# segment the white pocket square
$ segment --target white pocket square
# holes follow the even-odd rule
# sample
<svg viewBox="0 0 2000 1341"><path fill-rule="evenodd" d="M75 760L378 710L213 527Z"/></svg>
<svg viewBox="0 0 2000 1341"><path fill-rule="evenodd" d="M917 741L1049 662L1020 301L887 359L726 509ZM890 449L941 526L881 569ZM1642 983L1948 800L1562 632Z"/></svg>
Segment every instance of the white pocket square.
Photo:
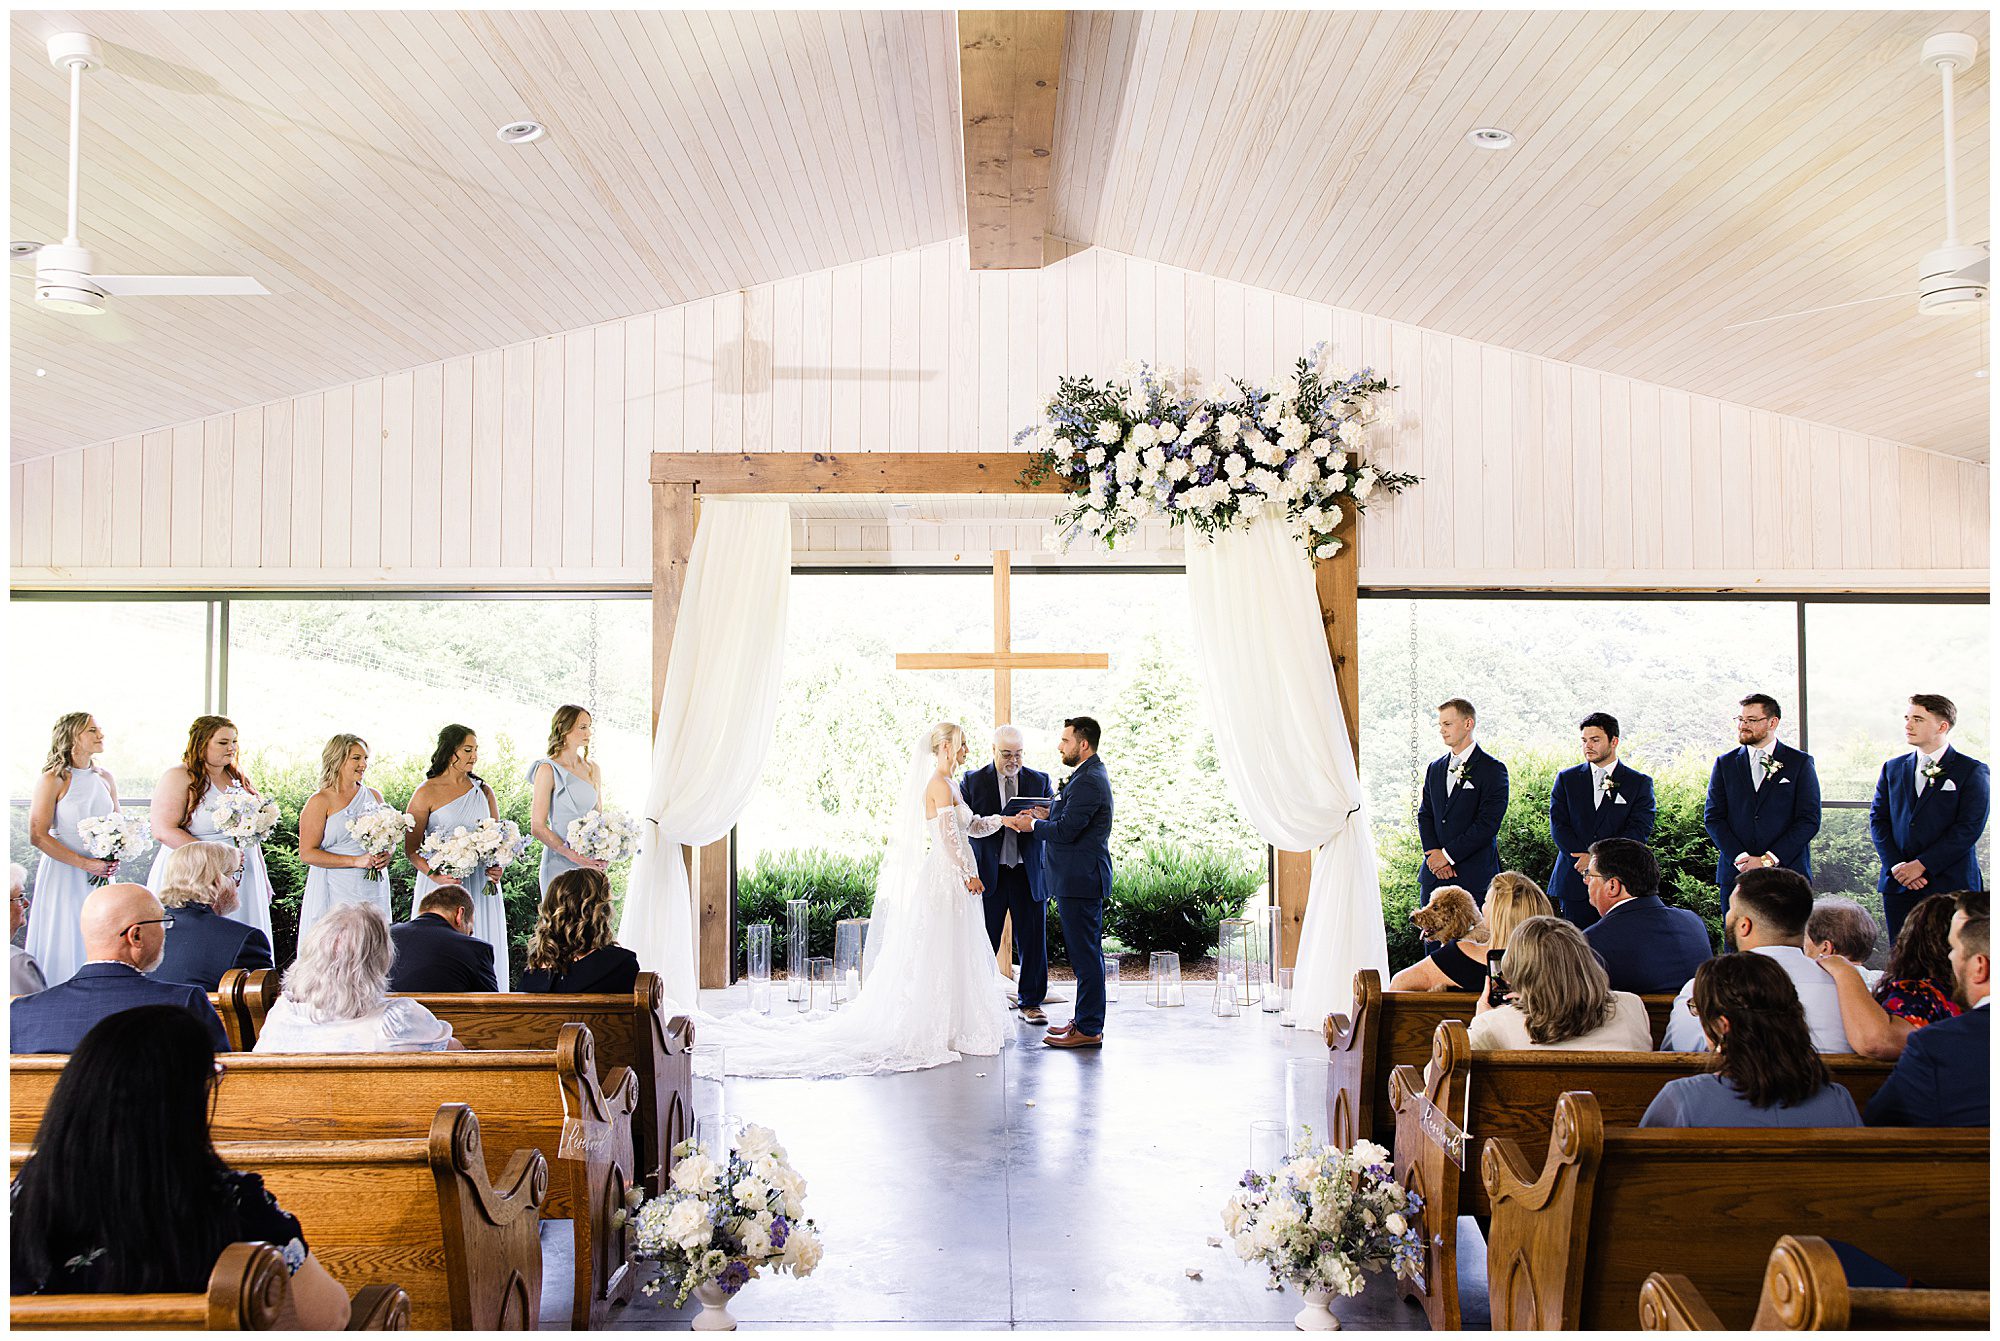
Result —
<svg viewBox="0 0 2000 1341"><path fill-rule="evenodd" d="M1791 785L1791 779L1787 778L1781 778L1779 781L1781 785Z"/></svg>
<svg viewBox="0 0 2000 1341"><path fill-rule="evenodd" d="M1460 788L1464 790L1470 790L1474 789L1474 784L1468 781L1464 781L1460 783Z"/></svg>
<svg viewBox="0 0 2000 1341"><path fill-rule="evenodd" d="M1623 805L1629 804L1623 796L1613 794L1614 804Z"/></svg>
<svg viewBox="0 0 2000 1341"><path fill-rule="evenodd" d="M1948 779L1943 784L1942 790L1947 791L1953 791L1957 790L1955 781Z"/></svg>

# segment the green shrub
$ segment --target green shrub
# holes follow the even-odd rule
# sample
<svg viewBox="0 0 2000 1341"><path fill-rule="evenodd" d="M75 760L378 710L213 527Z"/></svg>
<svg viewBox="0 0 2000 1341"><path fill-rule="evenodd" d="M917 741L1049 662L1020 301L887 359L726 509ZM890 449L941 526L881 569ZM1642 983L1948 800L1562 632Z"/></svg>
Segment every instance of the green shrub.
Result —
<svg viewBox="0 0 2000 1341"><path fill-rule="evenodd" d="M1175 951L1185 963L1213 955L1216 947L1219 921L1239 915L1247 899L1260 888L1261 875L1243 854L1206 849L1189 849L1148 844L1138 859L1114 867L1112 897L1105 910L1105 932L1132 952Z"/></svg>
<svg viewBox="0 0 2000 1341"><path fill-rule="evenodd" d="M832 957L836 924L842 919L869 916L881 853L857 856L813 849L761 853L755 865L739 875L737 893L736 973L747 972L747 927L760 923L771 923L773 971L782 973L788 960L787 902L796 899L808 899L808 956Z"/></svg>

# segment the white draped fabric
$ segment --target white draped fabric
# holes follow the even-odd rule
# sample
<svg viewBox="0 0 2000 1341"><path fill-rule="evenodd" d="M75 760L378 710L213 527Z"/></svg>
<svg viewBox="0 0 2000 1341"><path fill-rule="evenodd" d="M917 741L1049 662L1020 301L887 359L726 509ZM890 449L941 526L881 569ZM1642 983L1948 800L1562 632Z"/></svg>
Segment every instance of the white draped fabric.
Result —
<svg viewBox="0 0 2000 1341"><path fill-rule="evenodd" d="M1376 859L1362 792L1323 630L1311 564L1300 543L1281 522L1261 520L1210 539L1189 528L1186 549L1196 654L1205 683L1222 771L1234 799L1262 836L1280 850L1313 852L1312 875L1294 976L1294 1015L1302 1027L1316 1027L1328 1012L1350 1009L1354 973L1364 966L1386 971L1387 956Z"/></svg>
<svg viewBox="0 0 2000 1341"><path fill-rule="evenodd" d="M698 944L694 900L681 847L703 845L727 835L749 801L770 746L778 704L792 555L790 509L778 501L707 501L703 508L690 559L660 709L641 843L630 877L618 940L636 953L642 968L661 973L666 997L681 1011L698 1005Z"/></svg>

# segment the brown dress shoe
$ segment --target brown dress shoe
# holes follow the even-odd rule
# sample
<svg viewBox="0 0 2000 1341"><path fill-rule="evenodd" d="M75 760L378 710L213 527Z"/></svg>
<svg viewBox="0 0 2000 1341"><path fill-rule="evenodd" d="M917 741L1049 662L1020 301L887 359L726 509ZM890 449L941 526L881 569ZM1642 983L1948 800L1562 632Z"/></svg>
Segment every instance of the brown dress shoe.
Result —
<svg viewBox="0 0 2000 1341"><path fill-rule="evenodd" d="M1072 1028L1069 1032L1059 1036L1052 1035L1044 1038L1044 1044L1051 1047L1068 1049L1098 1047L1102 1045L1102 1036L1086 1034Z"/></svg>
<svg viewBox="0 0 2000 1341"><path fill-rule="evenodd" d="M1023 1018L1031 1023L1044 1024L1048 1021L1045 1014L1040 1008L1031 1006L1022 1008L1020 1012Z"/></svg>
<svg viewBox="0 0 2000 1341"><path fill-rule="evenodd" d="M1074 1027L1073 1023L1065 1023L1051 1028L1048 1032L1048 1037L1059 1037L1074 1031Z"/></svg>

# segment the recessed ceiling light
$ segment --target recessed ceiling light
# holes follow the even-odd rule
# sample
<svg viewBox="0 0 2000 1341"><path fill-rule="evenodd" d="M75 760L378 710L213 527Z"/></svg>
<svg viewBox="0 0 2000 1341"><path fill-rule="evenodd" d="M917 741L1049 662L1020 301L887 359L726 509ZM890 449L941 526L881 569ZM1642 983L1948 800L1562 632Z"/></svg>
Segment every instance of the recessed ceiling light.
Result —
<svg viewBox="0 0 2000 1341"><path fill-rule="evenodd" d="M40 251L44 244L36 241L15 241L10 243L10 254L17 257L32 255Z"/></svg>
<svg viewBox="0 0 2000 1341"><path fill-rule="evenodd" d="M1467 133L1466 140L1476 148L1495 150L1504 150L1513 147L1515 138L1511 132L1503 129L1491 127L1479 127Z"/></svg>
<svg viewBox="0 0 2000 1341"><path fill-rule="evenodd" d="M502 125L496 133L501 141L511 144L523 144L532 142L542 137L546 131L545 126L537 121L523 120Z"/></svg>
<svg viewBox="0 0 2000 1341"><path fill-rule="evenodd" d="M35 377L45 377L48 371L44 368L35 368Z"/></svg>

